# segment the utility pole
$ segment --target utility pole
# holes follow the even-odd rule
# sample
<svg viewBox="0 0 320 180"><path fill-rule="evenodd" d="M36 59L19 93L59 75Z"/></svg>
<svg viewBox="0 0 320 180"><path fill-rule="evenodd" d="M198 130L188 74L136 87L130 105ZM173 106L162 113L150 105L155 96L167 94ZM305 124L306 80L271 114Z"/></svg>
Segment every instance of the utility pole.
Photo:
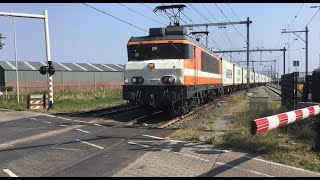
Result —
<svg viewBox="0 0 320 180"><path fill-rule="evenodd" d="M285 75L285 52L284 50L283 61L283 75ZM285 51L285 46L284 49Z"/></svg>
<svg viewBox="0 0 320 180"><path fill-rule="evenodd" d="M271 66L271 70L270 74L271 78L271 85L273 81L273 79L272 72L273 74L272 68L272 64Z"/></svg>
<svg viewBox="0 0 320 180"><path fill-rule="evenodd" d="M208 33L206 35L206 48L208 48ZM207 25L206 28L206 32L208 32L208 27Z"/></svg>
<svg viewBox="0 0 320 180"><path fill-rule="evenodd" d="M276 72L278 69L276 67L276 60L274 60L274 74L273 72L274 81L275 83L276 77Z"/></svg>
<svg viewBox="0 0 320 180"><path fill-rule="evenodd" d="M320 6L312 6L309 8L319 8L320 10ZM319 55L319 68L320 66L320 53Z"/></svg>
<svg viewBox="0 0 320 180"><path fill-rule="evenodd" d="M247 79L247 87L246 92L248 93L249 91L250 86L249 88L249 86L250 82L249 84L250 77L249 79L250 75L249 66L249 23L245 24L247 25L247 76L248 74ZM249 22L249 17L247 17L247 22Z"/></svg>
<svg viewBox="0 0 320 180"><path fill-rule="evenodd" d="M303 41L305 42L306 56L305 54L306 60L305 60L306 62L306 75L308 75L308 34L309 30L308 32L308 27L306 26L304 31L286 31L285 29L281 32L284 33L293 33ZM298 32L305 32L305 40L301 38L301 37L296 34Z"/></svg>
<svg viewBox="0 0 320 180"><path fill-rule="evenodd" d="M13 22L14 39L14 50L15 58L16 74L16 82L17 98L17 103L20 104L20 97L19 99L20 95L19 82L18 70L17 55L16 37L16 30L15 21L14 17L10 16L12 18Z"/></svg>
<svg viewBox="0 0 320 180"><path fill-rule="evenodd" d="M305 34L306 36L306 42L305 40L306 44L306 48L305 46L306 50L306 75L305 76L309 75L308 74L308 27L306 26Z"/></svg>

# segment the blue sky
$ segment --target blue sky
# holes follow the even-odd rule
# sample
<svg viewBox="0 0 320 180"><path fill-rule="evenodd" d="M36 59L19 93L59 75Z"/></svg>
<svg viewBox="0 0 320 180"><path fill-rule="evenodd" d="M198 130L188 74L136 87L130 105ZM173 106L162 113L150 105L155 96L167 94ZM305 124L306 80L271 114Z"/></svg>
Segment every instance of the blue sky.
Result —
<svg viewBox="0 0 320 180"><path fill-rule="evenodd" d="M127 62L126 44L131 36L145 36L147 33L79 3L1 3L0 12L11 12L37 14L43 14L43 10L48 10L51 51L52 60L58 62L118 63L123 64ZM192 3L192 5L185 3L189 7L182 12L188 17L181 15L181 24L185 24L184 21L191 25L189 18L195 23L224 22L228 21L216 6L220 8L230 21L245 21L248 16L253 22L250 26L250 49L257 48L279 49L292 44L286 55L286 72L288 72L288 61L290 61L290 72L296 69L292 66L292 60L300 60L299 71L305 71L305 47L305 43L292 33L288 34L281 33L282 29L293 30L304 30L306 25L318 10L309 7L320 4L310 3L218 3ZM46 61L43 21L38 19L16 18L18 60L31 61ZM131 11L117 3L88 3L91 5L148 31L149 27L162 27L170 22L165 14L153 13L151 10L162 3L124 3L124 5L150 18L147 18L135 12ZM235 27L229 26L227 28L209 27L210 35L209 43L215 49L218 45L222 50L227 50L245 47L246 25L235 25ZM320 66L320 13L317 14L308 26L309 30L309 72ZM8 38L3 41L5 44L4 49L0 51L0 60L14 60L13 35L12 18L0 16L0 32ZM283 71L283 57L281 52L251 53L251 60L268 60L279 59L280 75ZM232 53L232 61L246 61L246 53ZM255 63L255 69L259 71L266 71L272 63ZM305 33L297 33L301 38L305 38ZM224 58L230 59L230 55L223 55ZM200 41L205 44L204 38ZM196 8L202 15L195 10Z"/></svg>

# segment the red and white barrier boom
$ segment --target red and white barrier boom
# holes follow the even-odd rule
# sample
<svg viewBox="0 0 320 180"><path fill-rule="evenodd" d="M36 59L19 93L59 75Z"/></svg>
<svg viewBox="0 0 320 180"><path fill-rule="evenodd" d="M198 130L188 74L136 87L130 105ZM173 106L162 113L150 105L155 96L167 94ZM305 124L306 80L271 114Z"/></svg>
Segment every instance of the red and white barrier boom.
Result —
<svg viewBox="0 0 320 180"><path fill-rule="evenodd" d="M251 131L252 135L258 134L267 131L280 127L284 126L291 123L302 120L303 119L314 116L320 113L320 104L318 105L312 106L305 108L292 111L279 114L262 118L258 119L255 120L251 122Z"/></svg>

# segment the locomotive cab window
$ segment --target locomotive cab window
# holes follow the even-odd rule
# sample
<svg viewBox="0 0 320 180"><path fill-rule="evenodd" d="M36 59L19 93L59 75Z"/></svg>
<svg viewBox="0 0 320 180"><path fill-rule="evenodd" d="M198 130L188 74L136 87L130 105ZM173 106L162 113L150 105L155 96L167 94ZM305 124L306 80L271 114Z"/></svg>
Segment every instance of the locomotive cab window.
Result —
<svg viewBox="0 0 320 180"><path fill-rule="evenodd" d="M128 56L128 61L150 60L159 59L191 59L193 56L194 51L192 46L188 44L176 43L162 43L158 44L147 44L131 45L127 46Z"/></svg>
<svg viewBox="0 0 320 180"><path fill-rule="evenodd" d="M205 72L208 72L217 74L221 73L219 71L220 64L220 61L217 59L211 56L207 53L203 51L201 53L202 64L201 62L201 70Z"/></svg>

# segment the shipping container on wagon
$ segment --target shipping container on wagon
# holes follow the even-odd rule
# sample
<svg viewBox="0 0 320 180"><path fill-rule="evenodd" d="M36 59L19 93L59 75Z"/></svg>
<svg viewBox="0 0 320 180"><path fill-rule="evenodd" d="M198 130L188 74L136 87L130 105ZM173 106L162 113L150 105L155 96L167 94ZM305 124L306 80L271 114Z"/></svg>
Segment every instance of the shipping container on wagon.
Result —
<svg viewBox="0 0 320 180"><path fill-rule="evenodd" d="M255 75L255 72L249 70L249 74L250 78L249 82L250 84L254 84L255 82L255 77L254 79Z"/></svg>
<svg viewBox="0 0 320 180"><path fill-rule="evenodd" d="M264 77L266 76L261 74L261 83L265 83L266 78Z"/></svg>
<svg viewBox="0 0 320 180"><path fill-rule="evenodd" d="M246 84L247 82L247 69L243 68L242 69L242 73L243 71L242 78L242 84Z"/></svg>
<svg viewBox="0 0 320 180"><path fill-rule="evenodd" d="M242 68L236 64L234 64L234 71L233 69L234 75L234 85L237 85L242 84Z"/></svg>
<svg viewBox="0 0 320 180"><path fill-rule="evenodd" d="M262 74L259 74L258 77L258 82L261 83L262 81Z"/></svg>
<svg viewBox="0 0 320 180"><path fill-rule="evenodd" d="M223 59L222 62L222 82L223 86L227 86L232 85L234 84L233 79L234 74L233 69L233 63L232 63L228 61Z"/></svg>
<svg viewBox="0 0 320 180"><path fill-rule="evenodd" d="M254 75L255 79L255 83L259 83L259 73L255 72L255 77Z"/></svg>

